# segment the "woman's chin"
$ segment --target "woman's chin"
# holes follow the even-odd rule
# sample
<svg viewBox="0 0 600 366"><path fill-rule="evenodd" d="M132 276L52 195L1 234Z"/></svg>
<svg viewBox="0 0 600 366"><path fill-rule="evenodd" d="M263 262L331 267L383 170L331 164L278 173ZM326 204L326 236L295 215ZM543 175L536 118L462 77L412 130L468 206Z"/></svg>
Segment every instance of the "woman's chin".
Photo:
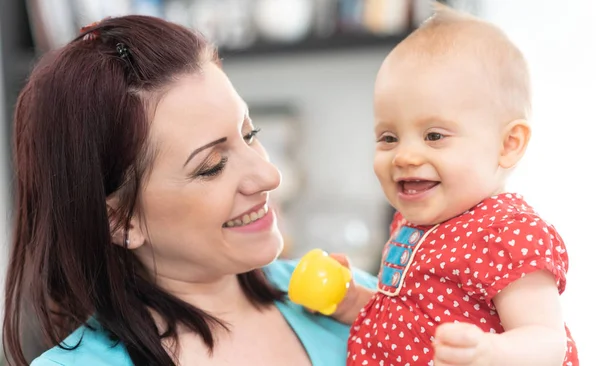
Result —
<svg viewBox="0 0 600 366"><path fill-rule="evenodd" d="M245 248L243 257L239 259L252 269L261 268L270 264L275 261L279 257L283 250L283 240L281 235L279 232L273 233L272 237L257 244L251 248Z"/></svg>

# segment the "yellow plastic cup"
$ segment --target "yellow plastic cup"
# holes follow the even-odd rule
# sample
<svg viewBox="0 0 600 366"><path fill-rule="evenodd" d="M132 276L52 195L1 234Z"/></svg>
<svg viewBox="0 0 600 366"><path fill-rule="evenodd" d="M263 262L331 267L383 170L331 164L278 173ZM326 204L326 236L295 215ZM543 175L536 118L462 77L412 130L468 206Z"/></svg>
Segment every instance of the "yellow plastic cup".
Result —
<svg viewBox="0 0 600 366"><path fill-rule="evenodd" d="M313 249L301 258L292 274L289 285L288 294L291 301L308 309L319 312L325 315L332 315L336 310L338 305L344 298L347 292L352 279L352 274L350 270L331 257L324 251L320 249Z"/></svg>

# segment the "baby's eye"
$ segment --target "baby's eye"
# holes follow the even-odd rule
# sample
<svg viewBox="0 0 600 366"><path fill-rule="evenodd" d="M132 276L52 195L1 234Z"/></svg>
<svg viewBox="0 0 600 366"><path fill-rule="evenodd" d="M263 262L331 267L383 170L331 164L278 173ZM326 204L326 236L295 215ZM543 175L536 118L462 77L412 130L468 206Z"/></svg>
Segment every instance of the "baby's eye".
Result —
<svg viewBox="0 0 600 366"><path fill-rule="evenodd" d="M426 134L425 139L427 141L437 141L443 139L445 136L443 134L436 132L431 132Z"/></svg>
<svg viewBox="0 0 600 366"><path fill-rule="evenodd" d="M397 142L397 140L394 136L390 135L382 135L377 141L377 142L392 143Z"/></svg>

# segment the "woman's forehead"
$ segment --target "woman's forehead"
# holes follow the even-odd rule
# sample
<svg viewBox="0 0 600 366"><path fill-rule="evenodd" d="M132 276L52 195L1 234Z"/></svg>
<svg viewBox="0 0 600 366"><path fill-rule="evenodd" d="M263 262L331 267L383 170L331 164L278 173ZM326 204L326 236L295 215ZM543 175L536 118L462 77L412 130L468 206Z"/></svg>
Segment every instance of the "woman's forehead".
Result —
<svg viewBox="0 0 600 366"><path fill-rule="evenodd" d="M152 118L150 130L151 139L156 145L158 154L155 161L154 168L164 165L169 166L182 166L191 152L213 141L239 133L240 125L247 114L247 106L237 93L227 77L220 68L212 64L207 64L200 72L192 74L181 76L166 92L156 106L156 110Z"/></svg>
<svg viewBox="0 0 600 366"><path fill-rule="evenodd" d="M225 122L231 122L239 120L247 111L247 107L236 91L223 71L214 64L209 63L199 72L179 77L166 92L156 106L155 112L152 118L152 127L155 133L165 132L175 128L189 128L194 130Z"/></svg>

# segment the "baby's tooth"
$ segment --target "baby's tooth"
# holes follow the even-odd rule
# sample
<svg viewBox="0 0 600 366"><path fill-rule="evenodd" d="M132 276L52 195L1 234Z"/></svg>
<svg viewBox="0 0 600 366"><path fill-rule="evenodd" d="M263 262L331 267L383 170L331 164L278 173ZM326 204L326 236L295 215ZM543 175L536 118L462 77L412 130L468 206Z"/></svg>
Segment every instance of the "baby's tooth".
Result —
<svg viewBox="0 0 600 366"><path fill-rule="evenodd" d="M252 212L250 215L250 220L253 221L257 220L258 218L258 216L256 212Z"/></svg>
<svg viewBox="0 0 600 366"><path fill-rule="evenodd" d="M265 213L265 211L262 207L258 212L257 214L258 218L260 218L264 217Z"/></svg>
<svg viewBox="0 0 600 366"><path fill-rule="evenodd" d="M250 223L251 220L249 215L244 215L242 218L243 224L247 224Z"/></svg>

